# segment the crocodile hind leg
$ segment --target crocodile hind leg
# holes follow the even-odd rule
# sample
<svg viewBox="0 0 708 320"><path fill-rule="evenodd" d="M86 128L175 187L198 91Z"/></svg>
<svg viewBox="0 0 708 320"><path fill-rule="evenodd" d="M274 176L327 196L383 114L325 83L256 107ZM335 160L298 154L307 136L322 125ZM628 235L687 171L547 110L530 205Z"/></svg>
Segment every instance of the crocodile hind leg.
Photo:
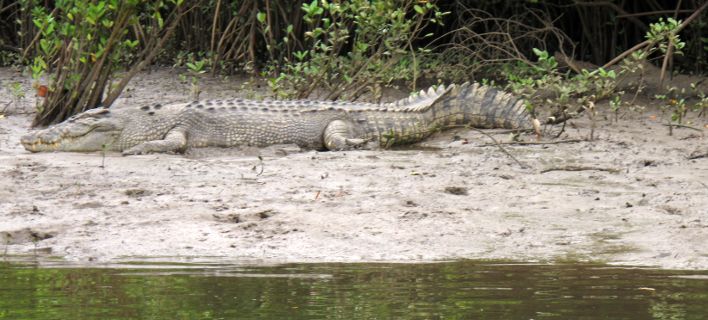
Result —
<svg viewBox="0 0 708 320"><path fill-rule="evenodd" d="M162 153L171 152L180 153L184 152L187 146L187 138L184 130L170 130L163 140L155 140L144 142L123 151L122 155L132 155L152 153Z"/></svg>
<svg viewBox="0 0 708 320"><path fill-rule="evenodd" d="M356 149L366 147L368 139L354 138L352 136L353 129L350 123L340 120L334 120L328 124L324 131L323 135L324 145L326 149L334 151Z"/></svg>

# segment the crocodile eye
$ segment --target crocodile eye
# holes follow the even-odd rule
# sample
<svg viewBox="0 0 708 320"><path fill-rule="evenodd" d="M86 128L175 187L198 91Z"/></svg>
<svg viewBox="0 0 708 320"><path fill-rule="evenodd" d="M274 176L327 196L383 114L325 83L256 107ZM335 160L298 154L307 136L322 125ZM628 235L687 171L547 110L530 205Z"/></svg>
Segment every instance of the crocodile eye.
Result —
<svg viewBox="0 0 708 320"><path fill-rule="evenodd" d="M102 132L112 131L116 129L116 127L115 126L108 123L97 123L99 124L94 124L95 126L93 130L93 131Z"/></svg>

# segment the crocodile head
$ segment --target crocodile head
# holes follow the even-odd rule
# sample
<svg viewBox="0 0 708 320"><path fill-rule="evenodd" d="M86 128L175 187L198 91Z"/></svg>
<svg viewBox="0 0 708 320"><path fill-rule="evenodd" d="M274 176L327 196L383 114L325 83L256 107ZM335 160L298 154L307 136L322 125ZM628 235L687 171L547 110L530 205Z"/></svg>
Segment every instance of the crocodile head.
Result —
<svg viewBox="0 0 708 320"><path fill-rule="evenodd" d="M22 137L21 142L25 149L32 152L61 151L88 152L114 149L115 143L120 136L125 125L124 121L119 117L113 116L112 112L104 108L90 110L76 115L63 122L38 131L33 132Z"/></svg>

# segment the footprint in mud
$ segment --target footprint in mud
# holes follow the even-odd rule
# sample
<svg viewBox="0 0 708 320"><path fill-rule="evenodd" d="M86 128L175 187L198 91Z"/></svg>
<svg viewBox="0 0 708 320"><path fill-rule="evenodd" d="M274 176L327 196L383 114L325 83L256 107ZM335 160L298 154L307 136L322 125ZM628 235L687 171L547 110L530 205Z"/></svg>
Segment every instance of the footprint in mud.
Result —
<svg viewBox="0 0 708 320"><path fill-rule="evenodd" d="M444 188L444 192L449 194L456 195L468 195L468 191L467 188L463 187L455 186L449 186Z"/></svg>
<svg viewBox="0 0 708 320"><path fill-rule="evenodd" d="M132 198L142 198L142 197L151 195L153 193L149 190L143 189L137 188L139 189L128 189L124 191L124 194Z"/></svg>
<svg viewBox="0 0 708 320"><path fill-rule="evenodd" d="M275 215L276 211L272 209L268 209L264 210L260 210L252 212L239 213L219 214L213 214L214 219L219 222L231 223L254 222L265 220Z"/></svg>
<svg viewBox="0 0 708 320"><path fill-rule="evenodd" d="M15 180L26 180L37 177L40 174L45 171L50 167L41 163L32 161L27 163L20 163L16 164L14 168L8 171L9 177Z"/></svg>
<svg viewBox="0 0 708 320"><path fill-rule="evenodd" d="M23 244L33 242L37 242L51 238L55 237L58 233L55 231L42 231L29 228L23 228L23 229L12 231L6 231L0 232L0 239L2 242L2 244L8 245L12 245Z"/></svg>
<svg viewBox="0 0 708 320"><path fill-rule="evenodd" d="M37 215L43 216L45 214L35 205L31 205L31 207L29 206L18 206L10 212L10 216L14 216Z"/></svg>
<svg viewBox="0 0 708 320"><path fill-rule="evenodd" d="M411 210L412 211L407 211L403 213L398 216L398 219L404 221L417 221L425 219L429 217L428 213Z"/></svg>

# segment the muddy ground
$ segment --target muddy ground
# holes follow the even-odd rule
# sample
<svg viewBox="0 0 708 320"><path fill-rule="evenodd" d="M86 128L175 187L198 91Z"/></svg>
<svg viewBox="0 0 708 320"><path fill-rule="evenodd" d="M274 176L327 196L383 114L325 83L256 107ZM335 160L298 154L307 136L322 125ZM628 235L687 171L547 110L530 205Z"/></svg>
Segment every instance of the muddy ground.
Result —
<svg viewBox="0 0 708 320"><path fill-rule="evenodd" d="M68 260L106 262L143 257L210 257L251 262L399 261L408 262L449 259L509 259L521 261L585 260L669 268L708 269L708 158L699 156L707 151L706 118L691 118L692 126L704 130L676 129L671 137L652 101L644 99L645 110L626 112L618 124L603 118L598 120L597 141L539 145L506 145L506 149L529 168L522 168L483 135L471 130L454 130L437 135L422 144L405 150L337 152L300 151L291 146L244 150L199 150L186 156L164 154L124 157L118 154L28 153L19 145L19 137L28 131L32 114L21 114L35 106L27 77L10 69L0 69L0 109L9 106L0 122L0 248L4 254L36 254L61 256ZM188 100L189 86L179 82L176 71L162 70L136 77L116 106ZM248 96L254 93L241 90L242 79L204 80L202 98ZM588 138L590 122L584 118L571 121L560 140ZM21 81L28 96L15 104L8 83ZM509 141L509 134L494 134L500 141ZM599 170L567 171L577 166Z"/></svg>

